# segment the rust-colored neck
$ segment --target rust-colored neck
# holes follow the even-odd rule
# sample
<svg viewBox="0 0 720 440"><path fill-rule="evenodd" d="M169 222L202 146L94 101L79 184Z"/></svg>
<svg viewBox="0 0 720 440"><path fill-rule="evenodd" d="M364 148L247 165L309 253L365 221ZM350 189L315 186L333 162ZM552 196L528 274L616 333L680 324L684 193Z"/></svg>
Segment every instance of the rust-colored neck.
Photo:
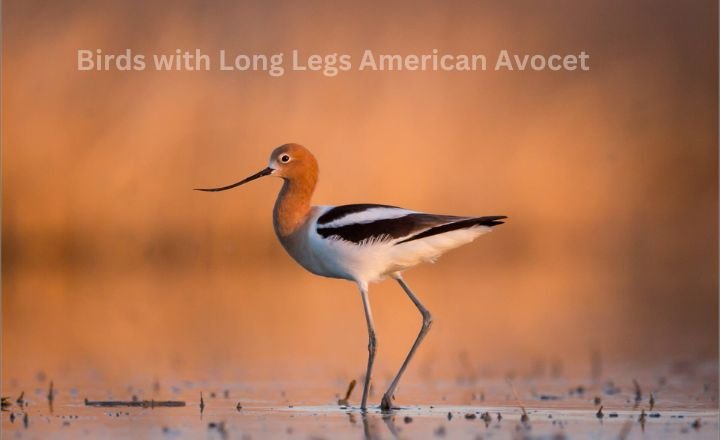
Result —
<svg viewBox="0 0 720 440"><path fill-rule="evenodd" d="M275 229L279 237L286 237L297 231L303 224L310 213L311 207L310 203L317 181L317 171L301 176L294 176L291 178L286 178L276 201L274 209L273 218Z"/></svg>

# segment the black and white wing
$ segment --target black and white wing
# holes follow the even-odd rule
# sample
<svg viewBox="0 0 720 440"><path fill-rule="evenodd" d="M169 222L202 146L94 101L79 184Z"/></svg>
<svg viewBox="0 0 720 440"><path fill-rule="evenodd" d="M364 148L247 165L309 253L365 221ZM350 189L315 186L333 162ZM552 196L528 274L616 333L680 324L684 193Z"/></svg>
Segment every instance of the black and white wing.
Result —
<svg viewBox="0 0 720 440"><path fill-rule="evenodd" d="M334 207L323 213L317 220L316 231L322 238L336 239L359 244L390 242L397 245L457 230L481 226L491 227L504 223L499 221L508 217L504 216L466 217L421 213L393 206L373 204L354 204Z"/></svg>

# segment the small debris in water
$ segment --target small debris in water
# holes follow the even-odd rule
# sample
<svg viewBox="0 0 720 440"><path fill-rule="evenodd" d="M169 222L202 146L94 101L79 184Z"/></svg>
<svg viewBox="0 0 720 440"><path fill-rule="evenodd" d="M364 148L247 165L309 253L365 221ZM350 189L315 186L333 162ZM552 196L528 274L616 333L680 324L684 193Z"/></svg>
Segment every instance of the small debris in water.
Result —
<svg viewBox="0 0 720 440"><path fill-rule="evenodd" d="M211 421L208 425L208 429L217 431L223 439L227 438L227 432L226 428L225 423L224 421L216 423Z"/></svg>
<svg viewBox="0 0 720 440"><path fill-rule="evenodd" d="M598 419L602 419L604 416L602 409L603 411L603 406L600 406L599 410L597 411L596 416Z"/></svg>
<svg viewBox="0 0 720 440"><path fill-rule="evenodd" d="M520 419L523 424L525 424L529 422L529 417L526 411L525 407L523 403L518 396L517 392L512 382L510 381L509 380L509 384L514 397L522 412L521 419Z"/></svg>
<svg viewBox="0 0 720 440"><path fill-rule="evenodd" d="M520 417L521 422L525 424L529 422L529 417L524 407L521 407L522 411L521 419Z"/></svg>
<svg viewBox="0 0 720 440"><path fill-rule="evenodd" d="M54 385L53 381L50 381L49 390L47 396L49 407L50 412L52 413L53 411L53 405L55 392L54 389Z"/></svg>
<svg viewBox="0 0 720 440"><path fill-rule="evenodd" d="M405 424L413 423L411 422L413 421L412 417L408 416L405 416L403 420Z"/></svg>
<svg viewBox="0 0 720 440"><path fill-rule="evenodd" d="M646 419L646 414L643 408L639 417L638 420L640 422L642 430L644 431Z"/></svg>
<svg viewBox="0 0 720 440"><path fill-rule="evenodd" d="M356 380L354 379L352 380L351 380L346 391L345 396L344 398L338 400L337 402L339 406L349 406L349 399L356 385Z"/></svg>
<svg viewBox="0 0 720 440"><path fill-rule="evenodd" d="M544 395L540 395L540 400L558 400L561 398L558 396L552 395L548 395L542 394Z"/></svg>
<svg viewBox="0 0 720 440"><path fill-rule="evenodd" d="M637 380L633 378L633 383L635 391L635 406L637 407L642 400L642 391L640 386Z"/></svg>
<svg viewBox="0 0 720 440"><path fill-rule="evenodd" d="M618 413L614 412L608 414L608 417L612 418L616 418L619 417Z"/></svg>
<svg viewBox="0 0 720 440"><path fill-rule="evenodd" d="M472 420L477 418L476 414L472 413L468 413L464 415L465 419Z"/></svg>
<svg viewBox="0 0 720 440"><path fill-rule="evenodd" d="M492 418L489 412L485 412L481 414L481 418L485 423L486 427L488 427L492 420Z"/></svg>
<svg viewBox="0 0 720 440"><path fill-rule="evenodd" d="M159 401L151 400L113 401L91 401L85 398L84 402L86 406L101 407L119 407L123 406L147 408L162 407L182 407L186 406L186 402L182 401Z"/></svg>

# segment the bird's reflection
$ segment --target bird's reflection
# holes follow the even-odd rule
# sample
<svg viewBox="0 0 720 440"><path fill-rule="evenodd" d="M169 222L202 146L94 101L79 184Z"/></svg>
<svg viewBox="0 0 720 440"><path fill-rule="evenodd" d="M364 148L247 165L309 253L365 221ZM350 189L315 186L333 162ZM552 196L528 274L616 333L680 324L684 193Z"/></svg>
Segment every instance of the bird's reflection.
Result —
<svg viewBox="0 0 720 440"><path fill-rule="evenodd" d="M399 432L397 425L395 423L395 416L392 411L384 411L382 414L382 418L385 424L392 435L392 438L398 438Z"/></svg>
<svg viewBox="0 0 720 440"><path fill-rule="evenodd" d="M373 413L367 412L362 412L358 415L362 418L364 440L378 440L383 438L380 427L379 420L381 418L390 434L389 438L395 439L399 439L399 430L395 422L395 414L391 412ZM352 425L356 425L356 417L357 413L352 413L348 413L349 420Z"/></svg>

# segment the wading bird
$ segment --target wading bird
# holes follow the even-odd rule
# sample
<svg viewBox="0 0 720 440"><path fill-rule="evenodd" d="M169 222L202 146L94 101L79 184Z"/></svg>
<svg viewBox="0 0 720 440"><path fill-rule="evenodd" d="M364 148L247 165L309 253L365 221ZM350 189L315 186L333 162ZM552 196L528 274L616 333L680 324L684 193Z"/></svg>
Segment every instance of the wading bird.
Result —
<svg viewBox="0 0 720 440"><path fill-rule="evenodd" d="M355 204L339 206L311 206L311 200L318 178L318 162L309 149L297 144L285 144L275 149L271 154L268 167L259 172L236 183L218 188L204 188L196 190L214 192L228 190L265 176L281 177L284 181L274 207L273 218L275 232L284 249L302 266L313 274L352 281L358 285L361 294L369 336L368 359L361 405L362 411L366 410L369 387L377 343L368 293L368 284L390 277L396 280L423 316L421 329L405 360L382 398L381 410L390 410L398 382L430 327L433 317L404 281L401 272L422 262L431 262L447 251L470 242L502 222L507 216L465 217L422 213L393 206L373 204Z"/></svg>

